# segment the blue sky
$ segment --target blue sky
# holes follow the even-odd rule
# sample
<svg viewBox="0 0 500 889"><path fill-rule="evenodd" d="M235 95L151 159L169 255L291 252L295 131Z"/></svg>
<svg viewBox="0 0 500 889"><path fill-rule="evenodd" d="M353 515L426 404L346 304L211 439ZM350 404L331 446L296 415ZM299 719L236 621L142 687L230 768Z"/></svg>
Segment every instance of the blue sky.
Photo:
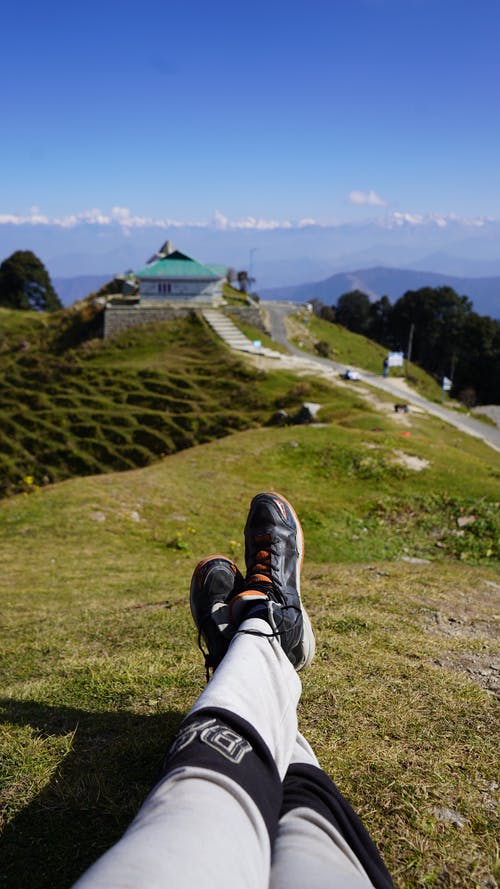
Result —
<svg viewBox="0 0 500 889"><path fill-rule="evenodd" d="M494 0L321 0L238 3L190 0L177 4L146 0L142 3L91 0L77 5L29 0L27 4L8 4L2 15L2 114L0 215L16 218L39 214L51 219L99 209L107 215L117 206L136 216L206 223L218 211L229 219L346 221L393 213L500 217L500 52L500 2Z"/></svg>

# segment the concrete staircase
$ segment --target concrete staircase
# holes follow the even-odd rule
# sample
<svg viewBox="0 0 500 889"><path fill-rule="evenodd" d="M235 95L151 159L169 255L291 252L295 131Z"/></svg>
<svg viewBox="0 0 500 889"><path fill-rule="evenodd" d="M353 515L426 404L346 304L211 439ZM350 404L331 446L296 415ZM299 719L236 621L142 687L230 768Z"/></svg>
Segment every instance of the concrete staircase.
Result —
<svg viewBox="0 0 500 889"><path fill-rule="evenodd" d="M257 346L243 334L233 322L219 310L213 309L204 309L202 313L206 321L219 336L233 349L256 355L261 355L270 358L280 360L283 358L283 354L267 347Z"/></svg>

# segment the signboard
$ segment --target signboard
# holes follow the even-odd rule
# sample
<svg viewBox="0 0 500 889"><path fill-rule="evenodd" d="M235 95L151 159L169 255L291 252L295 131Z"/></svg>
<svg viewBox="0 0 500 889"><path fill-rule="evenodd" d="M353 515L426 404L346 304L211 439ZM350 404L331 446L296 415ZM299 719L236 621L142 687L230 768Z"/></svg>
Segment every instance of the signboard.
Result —
<svg viewBox="0 0 500 889"><path fill-rule="evenodd" d="M389 352L388 357L388 367L403 367L403 352Z"/></svg>
<svg viewBox="0 0 500 889"><path fill-rule="evenodd" d="M453 385L452 380L451 380L445 376L444 375L442 382L442 387L443 391L450 391Z"/></svg>

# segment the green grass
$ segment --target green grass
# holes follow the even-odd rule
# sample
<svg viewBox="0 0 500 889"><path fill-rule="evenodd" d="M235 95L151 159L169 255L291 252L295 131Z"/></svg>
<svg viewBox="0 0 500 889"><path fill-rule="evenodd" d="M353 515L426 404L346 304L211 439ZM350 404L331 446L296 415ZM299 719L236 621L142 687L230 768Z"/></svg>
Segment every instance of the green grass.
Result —
<svg viewBox="0 0 500 889"><path fill-rule="evenodd" d="M133 429L148 435L167 435L156 414L167 415L176 426L197 412L218 422L216 438L178 450L172 433L172 454L140 469L70 479L40 488L35 477L22 482L23 493L0 501L2 632L0 726L0 825L3 830L2 887L30 886L35 872L37 889L64 889L122 833L154 782L165 747L204 685L204 673L186 595L194 563L209 552L226 552L242 564L244 551L242 533L249 502L256 490L281 490L297 508L307 540L302 592L317 635L317 657L304 676L299 723L329 773L359 811L383 853L399 888L493 886L497 829L494 807L498 726L493 694L499 646L495 636L498 606L500 459L496 452L431 417L415 413L395 419L345 388L286 372L259 374L234 359L198 322L130 332L111 342L66 349L52 362L48 341L62 334L58 322L35 319L14 319L35 345L1 353L20 385L3 389L7 446L20 434L66 452L65 421L72 417L80 456L103 468L102 443L122 453ZM259 425L277 406L293 412L304 400L320 402L323 426L272 428ZM214 365L230 386L231 400L218 405ZM44 384L27 386L30 350ZM461 830L439 818L441 809L455 810L464 822ZM235 399L247 429L229 424ZM150 460L153 446L143 438L133 445ZM418 472L407 466L409 458L420 460ZM5 457L19 468L16 450Z"/></svg>
<svg viewBox="0 0 500 889"><path fill-rule="evenodd" d="M379 844L400 887L479 885L493 870L495 824L491 804L496 752L493 699L481 683L496 649L493 638L498 551L488 555L482 538L489 527L498 541L498 513L491 508L499 495L499 462L480 442L424 423L403 446L419 457L432 456L432 465L418 474L392 464L392 455L402 442L397 430L382 433L342 426L249 430L178 453L142 470L72 480L1 502L3 622L2 673L4 677L1 732L5 887L24 886L35 871L39 888L66 886L104 849L118 837L149 790L167 742L203 686L203 672L186 595L194 563L208 552L226 551L242 562L242 531L249 500L258 489L279 489L293 501L303 522L306 541L304 596L319 639L317 659L305 676L299 723L328 771L358 809ZM444 807L458 811L466 821L462 831L440 821L435 812ZM477 536L470 523L457 538L457 517L474 514L483 531ZM474 540L464 561L455 545L464 539ZM404 558L428 559L428 563L405 563Z"/></svg>
<svg viewBox="0 0 500 889"><path fill-rule="evenodd" d="M226 281L224 281L222 287L222 291L224 298L229 305L244 306L249 305L249 298L247 294L232 286Z"/></svg>
<svg viewBox="0 0 500 889"><path fill-rule="evenodd" d="M49 327L53 316L43 312L27 311L15 311L0 307L0 354L13 347L19 349L23 349L23 337L30 337L31 340L34 334L37 335L43 334Z"/></svg>
<svg viewBox="0 0 500 889"><path fill-rule="evenodd" d="M475 419L485 423L487 425L496 429L497 425L494 419L487 415L473 410L471 411L465 408L465 412L468 414L470 413Z"/></svg>
<svg viewBox="0 0 500 889"><path fill-rule="evenodd" d="M348 367L353 366L378 374L382 374L382 365L388 350L374 341L354 333L339 325L330 323L302 311L289 320L291 340L296 346L317 355L316 343L325 342L329 348L329 357L333 360L344 364ZM419 393L433 401L441 401L441 388L435 380L419 367L411 362L405 362L405 369L390 368L390 377L406 377L411 384Z"/></svg>
<svg viewBox="0 0 500 889"><path fill-rule="evenodd" d="M233 322L244 335L252 342L256 340L261 341L263 347L269 348L281 353L288 354L288 350L286 347L272 339L269 335L266 334L259 328L242 321L239 317L233 314L229 308L226 313Z"/></svg>
<svg viewBox="0 0 500 889"><path fill-rule="evenodd" d="M0 496L24 490L32 484L41 485L74 476L121 470L147 465L164 455L238 430L266 423L281 398L293 403L294 377L277 373L269 375L256 372L231 352L199 317L132 329L111 340L83 339L95 333L96 322L88 305L81 310L61 312L47 319L42 314L4 311L0 355ZM295 400L295 406L300 407L299 396Z"/></svg>

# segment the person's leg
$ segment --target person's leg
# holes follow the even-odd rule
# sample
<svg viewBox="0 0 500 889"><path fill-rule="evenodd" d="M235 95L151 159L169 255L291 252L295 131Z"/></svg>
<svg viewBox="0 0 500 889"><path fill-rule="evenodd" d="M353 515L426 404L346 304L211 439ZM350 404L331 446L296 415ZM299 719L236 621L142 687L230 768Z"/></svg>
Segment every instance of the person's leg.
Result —
<svg viewBox="0 0 500 889"><path fill-rule="evenodd" d="M270 889L303 889L305 884L311 889L364 889L371 886L381 889L391 889L393 883L377 849L359 818L331 780L322 770L312 749L304 737L298 733L290 764L283 783L283 801L277 833L273 849Z"/></svg>
<svg viewBox="0 0 500 889"><path fill-rule="evenodd" d="M101 858L75 885L75 889L192 889L196 887L268 889L271 850L282 801L282 780L289 763L297 728L296 707L300 694L301 682L277 640L268 636L273 631L266 622L257 618L245 621L241 628L244 632L235 636L223 661L183 723L167 753L164 776L149 796L121 840Z"/></svg>
<svg viewBox="0 0 500 889"><path fill-rule="evenodd" d="M262 494L253 499L245 530L247 577L242 589L235 566L221 556L203 560L194 572L190 597L193 616L208 649L207 666L217 667L216 673L182 725L167 753L164 777L150 795L124 837L95 864L76 885L80 889L190 889L194 886L268 889L271 849L282 800L282 780L288 767L297 731L296 710L301 684L294 671L308 665L314 654L314 635L300 600L299 581L302 551L302 531L291 506L278 495ZM228 597L233 596L235 606L230 614Z"/></svg>

